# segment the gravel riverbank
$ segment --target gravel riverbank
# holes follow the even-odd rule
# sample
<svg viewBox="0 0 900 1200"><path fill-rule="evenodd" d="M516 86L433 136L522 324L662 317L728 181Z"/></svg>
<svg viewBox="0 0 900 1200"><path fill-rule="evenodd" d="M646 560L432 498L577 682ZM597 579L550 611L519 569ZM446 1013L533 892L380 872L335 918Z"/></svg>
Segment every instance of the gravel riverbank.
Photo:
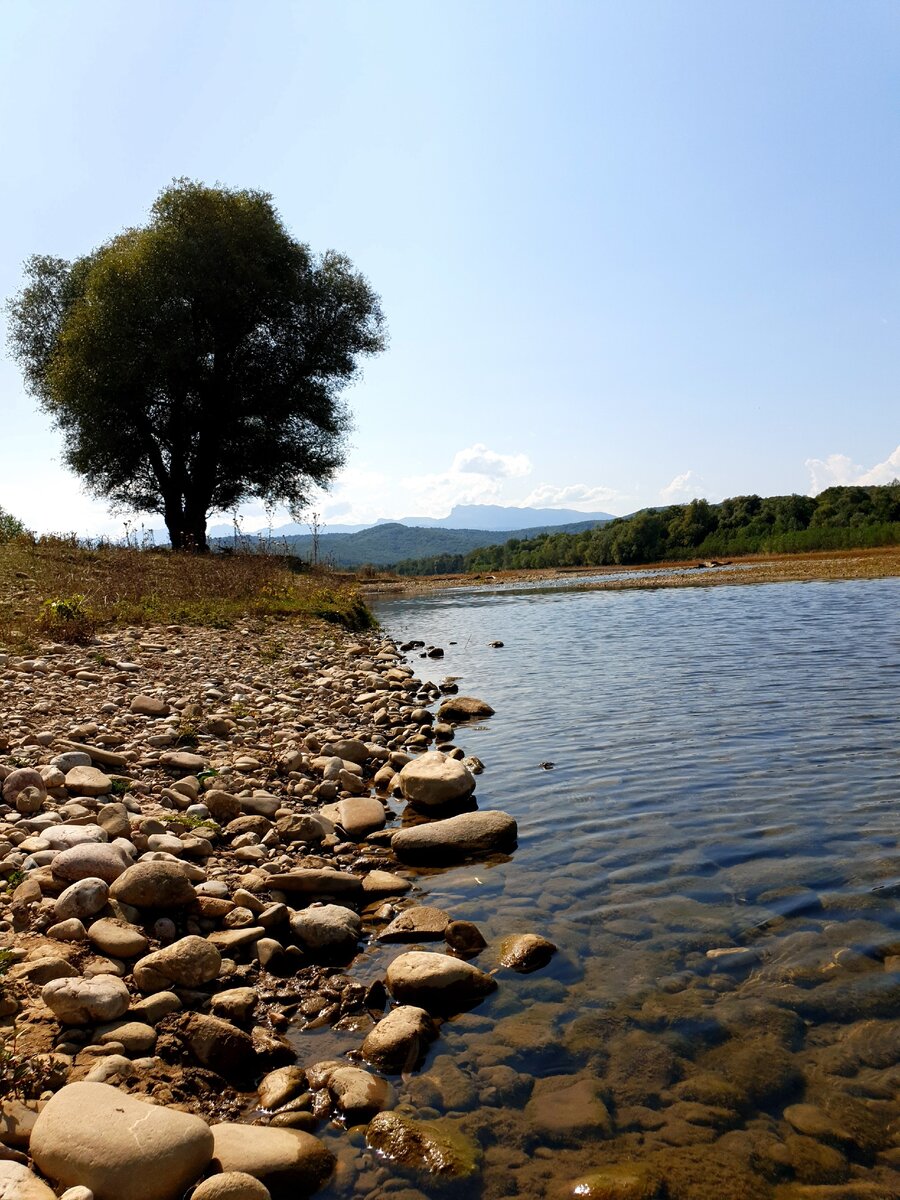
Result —
<svg viewBox="0 0 900 1200"><path fill-rule="evenodd" d="M455 721L491 710L458 703L453 683L421 685L398 648L376 634L256 620L225 630L174 626L106 631L87 647L45 645L31 658L0 654L0 947L0 1021L5 1050L0 1068L0 1193L29 1200L61 1194L68 1200L246 1200L311 1195L367 1155L364 1181L346 1194L400 1196L394 1174L404 1172L406 1200L430 1194L428 1180L471 1173L479 1146L442 1122L420 1122L396 1106L399 1077L414 1071L446 1018L471 1008L498 985L497 971L531 971L545 964L556 948L534 935L486 948L477 927L421 902L414 867L512 852L517 834L513 816L478 809L473 794L481 764L456 747ZM359 1048L343 1059L307 1061L297 1051L297 1032L330 1026L353 1034ZM360 982L347 972L360 950L376 941L396 949L383 978ZM319 1134L346 1128L346 1157Z"/></svg>

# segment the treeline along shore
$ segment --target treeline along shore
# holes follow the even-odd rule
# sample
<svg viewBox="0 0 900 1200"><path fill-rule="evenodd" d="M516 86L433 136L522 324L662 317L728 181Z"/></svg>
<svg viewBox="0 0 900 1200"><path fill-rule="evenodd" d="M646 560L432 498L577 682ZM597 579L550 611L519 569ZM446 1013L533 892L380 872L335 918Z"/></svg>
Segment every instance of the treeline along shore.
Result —
<svg viewBox="0 0 900 1200"><path fill-rule="evenodd" d="M794 494L764 498L756 495L731 497L715 505L699 498L687 504L645 510L586 531L571 533L547 533L525 540L514 538L500 544L478 548L465 555L444 554L395 564L400 575L427 575L549 568L623 566L692 559L803 553L898 545L900 541L900 482L882 486L829 488L815 497Z"/></svg>

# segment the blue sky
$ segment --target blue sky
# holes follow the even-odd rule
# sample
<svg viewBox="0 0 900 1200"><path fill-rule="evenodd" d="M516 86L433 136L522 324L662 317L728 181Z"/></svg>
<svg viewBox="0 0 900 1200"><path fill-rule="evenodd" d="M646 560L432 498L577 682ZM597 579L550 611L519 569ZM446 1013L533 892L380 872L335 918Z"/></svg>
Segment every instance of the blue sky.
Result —
<svg viewBox="0 0 900 1200"><path fill-rule="evenodd" d="M392 341L348 397L357 420L346 469L317 506L330 524L387 516L444 515L455 501L557 506L618 512L693 496L818 490L831 482L886 481L900 474L898 360L900 317L900 7L891 0L756 0L752 3L628 0L297 2L233 0L7 0L0 8L0 145L6 185L0 192L0 294L17 290L23 260L33 252L76 256L144 217L157 192L176 175L270 191L292 233L318 250L333 247L349 254L382 296ZM122 529L57 463L60 439L24 392L15 363L0 362L0 503L37 529ZM264 523L260 511L247 507L247 528Z"/></svg>

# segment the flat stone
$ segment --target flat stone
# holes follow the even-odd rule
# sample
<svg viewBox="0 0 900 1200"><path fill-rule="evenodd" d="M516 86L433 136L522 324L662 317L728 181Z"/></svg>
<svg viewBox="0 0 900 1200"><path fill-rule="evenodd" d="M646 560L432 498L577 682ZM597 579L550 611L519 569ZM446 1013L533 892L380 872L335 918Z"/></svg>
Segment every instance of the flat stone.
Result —
<svg viewBox="0 0 900 1200"><path fill-rule="evenodd" d="M183 751L167 751L160 755L160 765L166 769L178 771L183 774L191 774L205 770L208 766L207 760L201 755Z"/></svg>
<svg viewBox="0 0 900 1200"><path fill-rule="evenodd" d="M64 741L59 743L71 751L88 755L89 759L102 765L117 768L125 768L128 764L128 760L125 756L103 748L72 741ZM58 763L58 758L53 761Z"/></svg>
<svg viewBox="0 0 900 1200"><path fill-rule="evenodd" d="M94 922L88 931L88 939L99 951L114 958L133 958L146 953L149 947L149 941L137 927L111 918L104 918Z"/></svg>
<svg viewBox="0 0 900 1200"><path fill-rule="evenodd" d="M401 895L410 891L412 886L411 882L394 873L376 869L368 873L363 879L363 891L368 901L390 896Z"/></svg>
<svg viewBox="0 0 900 1200"><path fill-rule="evenodd" d="M421 905L403 910L378 936L376 940L387 943L399 943L442 939L451 918L445 911L433 906Z"/></svg>
<svg viewBox="0 0 900 1200"><path fill-rule="evenodd" d="M108 775L93 766L78 766L71 769L65 776L65 787L71 794L98 797L109 793L112 789L112 781Z"/></svg>
<svg viewBox="0 0 900 1200"><path fill-rule="evenodd" d="M126 1012L130 1002L128 988L117 976L100 974L89 978L63 978L52 980L43 987L41 997L61 1023L68 1025L80 1025L112 1021Z"/></svg>
<svg viewBox="0 0 900 1200"><path fill-rule="evenodd" d="M120 1044L128 1055L145 1055L153 1052L156 1041L156 1031L152 1026L138 1021L128 1020L126 1013L126 1018L107 1025L95 1032L94 1039L98 1044L115 1043Z"/></svg>
<svg viewBox="0 0 900 1200"><path fill-rule="evenodd" d="M402 1004L412 1004L423 1008L430 1013L447 1014L464 1011L480 1001L497 987L495 979L468 963L448 955L422 951L412 951L400 955L391 962L386 970L386 984L391 995Z"/></svg>
<svg viewBox="0 0 900 1200"><path fill-rule="evenodd" d="M405 765L399 773L399 783L403 797L415 806L426 809L443 807L466 798L475 790L475 778L461 762L438 751L430 751L415 758Z"/></svg>
<svg viewBox="0 0 900 1200"><path fill-rule="evenodd" d="M350 840L360 841L370 833L383 828L387 822L384 806L378 798L361 796L344 799L334 804L324 806L320 811L322 816L340 826Z"/></svg>
<svg viewBox="0 0 900 1200"><path fill-rule="evenodd" d="M222 1171L244 1171L265 1183L271 1190L282 1189L288 1194L312 1195L329 1179L334 1168L334 1157L324 1144L313 1135L297 1130L227 1123L211 1126L214 1145L213 1163Z"/></svg>
<svg viewBox="0 0 900 1200"><path fill-rule="evenodd" d="M90 1188L96 1200L176 1200L204 1171L213 1153L215 1139L202 1118L156 1104L148 1104L110 1085L92 1082L77 1082L65 1086L48 1101L38 1118L31 1138L31 1153L40 1171L63 1186L80 1184Z"/></svg>
<svg viewBox="0 0 900 1200"><path fill-rule="evenodd" d="M108 840L106 833L96 825L77 825L61 824L46 828L40 835L44 841L48 842L51 849L61 851L77 845L88 844L105 844Z"/></svg>
<svg viewBox="0 0 900 1200"><path fill-rule="evenodd" d="M254 890L277 890L290 894L299 894L305 896L352 896L362 894L362 881L358 876L328 868L309 868L268 876L264 883Z"/></svg>
<svg viewBox="0 0 900 1200"><path fill-rule="evenodd" d="M514 847L517 837L517 823L511 815L495 810L487 810L461 814L447 819L433 821L399 830L391 839L391 846L395 854L404 862L415 863L455 861L489 853L509 850Z"/></svg>
<svg viewBox="0 0 900 1200"><path fill-rule="evenodd" d="M154 718L161 718L170 715L171 710L169 705L164 701L156 697L139 694L132 699L130 706L130 712Z"/></svg>
<svg viewBox="0 0 900 1200"><path fill-rule="evenodd" d="M488 717L494 714L495 710L486 702L475 697L455 695L450 697L442 702L438 710L438 718L442 721L457 722Z"/></svg>

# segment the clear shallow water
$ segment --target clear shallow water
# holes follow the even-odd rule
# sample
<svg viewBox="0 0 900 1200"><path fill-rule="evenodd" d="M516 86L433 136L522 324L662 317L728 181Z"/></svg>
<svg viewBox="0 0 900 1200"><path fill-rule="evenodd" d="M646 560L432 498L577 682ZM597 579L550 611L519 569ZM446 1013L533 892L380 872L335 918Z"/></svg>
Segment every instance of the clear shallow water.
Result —
<svg viewBox="0 0 900 1200"><path fill-rule="evenodd" d="M865 1182L874 1198L900 1196L900 1099L900 855L898 851L900 680L900 582L882 581L624 592L502 589L454 591L381 603L377 615L398 642L414 637L445 648L444 660L409 659L423 679L460 676L460 692L486 698L498 712L482 725L460 727L458 743L487 764L476 791L480 807L503 808L519 821L519 847L508 861L425 873L425 900L478 923L491 942L520 930L542 933L561 947L550 967L526 978L502 970L498 992L474 1012L447 1023L422 1072L397 1086L411 1110L426 1118L449 1114L484 1150L479 1172L447 1193L460 1197L572 1195L573 1180L607 1163L640 1162L671 1200L806 1196L802 1188ZM364 1154L349 1162L334 1195L387 1196L377 1165ZM373 979L396 950L372 950L353 973ZM743 955L708 956L731 947Z"/></svg>

